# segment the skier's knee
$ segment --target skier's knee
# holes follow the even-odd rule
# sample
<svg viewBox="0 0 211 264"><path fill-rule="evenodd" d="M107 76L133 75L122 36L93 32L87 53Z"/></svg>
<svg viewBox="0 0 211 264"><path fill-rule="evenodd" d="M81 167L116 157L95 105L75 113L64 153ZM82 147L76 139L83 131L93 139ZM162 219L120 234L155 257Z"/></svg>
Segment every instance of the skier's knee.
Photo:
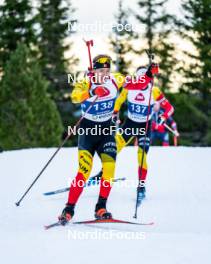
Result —
<svg viewBox="0 0 211 264"><path fill-rule="evenodd" d="M143 149L139 147L138 150L138 162L139 166L142 166L142 168L147 169L147 154L145 151L143 155ZM142 158L143 160L143 165L142 162ZM141 156L145 155L144 156L144 157Z"/></svg>
<svg viewBox="0 0 211 264"><path fill-rule="evenodd" d="M148 153L150 145L150 137L146 137L146 139L143 137L142 137L138 139L138 144L139 148L144 149L145 153Z"/></svg>
<svg viewBox="0 0 211 264"><path fill-rule="evenodd" d="M85 150L79 150L79 173L83 174L83 175L86 181L88 179L91 172L93 160L93 157L89 151Z"/></svg>
<svg viewBox="0 0 211 264"><path fill-rule="evenodd" d="M115 137L117 148L117 153L119 153L122 149L123 148L125 147L127 143L124 139L122 135L117 133Z"/></svg>
<svg viewBox="0 0 211 264"><path fill-rule="evenodd" d="M115 159L114 159L110 156L106 154L102 153L104 154L101 154L102 163L102 167L103 171L102 178L103 180L112 182L114 178L115 168Z"/></svg>

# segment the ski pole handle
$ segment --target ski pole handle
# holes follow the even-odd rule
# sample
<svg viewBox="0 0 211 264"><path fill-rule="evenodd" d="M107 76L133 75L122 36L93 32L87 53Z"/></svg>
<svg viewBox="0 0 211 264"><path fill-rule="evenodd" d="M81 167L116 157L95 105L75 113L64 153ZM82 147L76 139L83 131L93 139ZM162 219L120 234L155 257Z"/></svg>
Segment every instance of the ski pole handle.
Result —
<svg viewBox="0 0 211 264"><path fill-rule="evenodd" d="M89 62L89 66L88 70L91 71L93 71L92 62L91 54L91 50L90 47L94 45L93 40L85 41L87 40L83 39L86 44L88 51Z"/></svg>
<svg viewBox="0 0 211 264"><path fill-rule="evenodd" d="M149 64L151 65L154 59L154 54L150 52L152 51L149 50L145 50L146 54L147 53L149 60Z"/></svg>

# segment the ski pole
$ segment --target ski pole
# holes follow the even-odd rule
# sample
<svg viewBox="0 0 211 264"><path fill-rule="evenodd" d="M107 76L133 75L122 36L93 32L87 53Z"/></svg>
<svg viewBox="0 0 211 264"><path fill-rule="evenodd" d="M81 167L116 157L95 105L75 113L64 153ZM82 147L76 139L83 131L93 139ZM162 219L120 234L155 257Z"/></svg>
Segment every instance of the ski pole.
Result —
<svg viewBox="0 0 211 264"><path fill-rule="evenodd" d="M164 125L169 131L173 133L174 136L173 140L174 142L174 146L177 146L178 144L178 139L177 141L178 136L178 132L177 134L171 127L169 127L165 122Z"/></svg>
<svg viewBox="0 0 211 264"><path fill-rule="evenodd" d="M148 108L146 124L145 129L145 134L143 148L141 163L140 170L140 175L142 172L143 164L145 152L146 146L146 140L149 124L149 117L150 113L151 101L152 93L153 83L151 83L150 94L150 95L148 103ZM135 207L135 211L134 218L137 218L138 204L138 188L140 185L140 177L138 181L137 192L136 203ZM146 52L148 56L150 64L150 66L154 58L154 54L153 54L149 51L146 50Z"/></svg>
<svg viewBox="0 0 211 264"><path fill-rule="evenodd" d="M152 51L149 50L145 50L146 54L147 53L149 60L150 66L153 61L154 59L154 54L150 52Z"/></svg>
<svg viewBox="0 0 211 264"><path fill-rule="evenodd" d="M94 45L93 40L85 41L87 40L83 39L86 45L88 50L89 64L90 65L88 69L88 70L92 72L93 70L92 63L91 52L90 47Z"/></svg>
<svg viewBox="0 0 211 264"><path fill-rule="evenodd" d="M173 135L177 136L177 133L170 127L165 123L164 124L164 125L169 131L173 133Z"/></svg>
<svg viewBox="0 0 211 264"><path fill-rule="evenodd" d="M148 111L146 124L145 129L145 133L144 142L142 156L140 169L140 173L142 173L143 164L145 152L146 146L146 140L149 124L150 107L151 103L151 97L153 84L152 83L150 90L150 94L148 106ZM136 200L135 211L134 218L137 218L138 202L138 188L140 184L140 178L139 178L137 190L137 195Z"/></svg>
<svg viewBox="0 0 211 264"><path fill-rule="evenodd" d="M22 196L15 204L17 205L15 206L19 206L21 202L30 190L32 187L43 173L53 159L59 151L65 144L69 138L70 138L73 133L69 133L61 144L53 154L46 164L34 180ZM93 40L87 41L84 40L88 48L88 52L89 58L90 68L89 66L88 70L91 71L93 70L91 56L90 46L93 46ZM80 124L81 122L84 118L85 114L89 112L89 111L97 100L98 98L98 96L95 97L97 98L95 98L87 109L75 125L76 129Z"/></svg>
<svg viewBox="0 0 211 264"><path fill-rule="evenodd" d="M15 202L16 206L19 206L21 202L30 190L32 187L43 173L53 159L59 151L65 144L70 137L72 136L73 132L71 133L69 133L61 144L53 154L51 157L40 172L28 188L22 196L19 201ZM84 118L85 114L89 112L89 111L97 100L98 98L98 96L96 96L96 97L84 113L81 117L77 122L75 125L75 129L76 128L80 125L81 122Z"/></svg>

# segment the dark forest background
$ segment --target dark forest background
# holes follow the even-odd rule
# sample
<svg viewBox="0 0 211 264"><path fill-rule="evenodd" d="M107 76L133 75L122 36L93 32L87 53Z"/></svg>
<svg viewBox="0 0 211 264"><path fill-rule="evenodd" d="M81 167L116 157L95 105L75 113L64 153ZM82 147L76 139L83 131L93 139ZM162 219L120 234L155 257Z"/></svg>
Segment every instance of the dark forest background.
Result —
<svg viewBox="0 0 211 264"><path fill-rule="evenodd" d="M33 7L33 3L28 0L22 0L16 1L6 0L0 6L0 148L4 150L34 147L48 147L57 146L65 136L68 125L74 125L79 116L79 107L72 104L69 97L73 84L68 83L68 73L74 73L79 59L75 56L73 43L75 32L68 31L67 23L76 21L74 8L69 0L39 0L37 7ZM157 78L157 82L175 108L174 118L177 122L180 135L179 145L192 146L211 146L211 25L211 0L183 0L181 6L183 17L178 18L168 13L165 6L168 1L156 0L147 0L137 1L137 10L132 10L127 6L127 1L120 1L114 16L114 24L127 25L131 18L144 27L141 35L131 29L119 31L114 27L108 38L116 69L125 74L129 73L134 61L128 59L128 54L135 56L142 56L145 49L152 50L160 66L160 74ZM181 50L173 41L175 35L195 48L186 51ZM66 146L76 145L76 138L71 138ZM178 89L174 90L174 84L179 80L181 84ZM69 58L64 55L67 50L72 54ZM140 43L140 48L134 47L133 42ZM182 54L179 60L178 53Z"/></svg>

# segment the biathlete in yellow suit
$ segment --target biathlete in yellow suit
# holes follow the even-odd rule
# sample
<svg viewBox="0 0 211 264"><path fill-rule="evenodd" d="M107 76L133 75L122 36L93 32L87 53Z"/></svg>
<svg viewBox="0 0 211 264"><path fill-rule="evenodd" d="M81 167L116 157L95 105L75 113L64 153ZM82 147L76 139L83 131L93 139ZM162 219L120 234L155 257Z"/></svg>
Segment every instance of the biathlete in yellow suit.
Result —
<svg viewBox="0 0 211 264"><path fill-rule="evenodd" d="M80 125L80 129L84 129L84 131L88 131L88 133L78 135L78 155L79 167L78 172L75 178L72 182L70 188L68 199L66 206L59 217L60 221L64 224L70 220L73 217L75 206L83 190L83 188L90 175L92 167L94 155L96 151L101 159L103 171L100 186L100 190L98 200L95 209L95 217L98 219L112 218L112 214L106 210L106 205L112 186L112 181L114 177L116 154L117 153L116 142L113 134L105 135L103 133L98 135L92 135L87 128L93 128L97 126L102 132L104 128L109 128L111 125L112 117L116 100L119 94L119 89L124 86L126 88L130 86L130 83L126 84L124 76L118 73L110 74L111 58L106 55L98 55L93 60L94 78L90 79L85 79L75 84L71 97L73 103L80 103L81 105L82 114L84 117ZM153 66L151 66L146 73L146 82L138 85L142 87L146 86L152 79ZM95 101L90 110L86 111L97 97L99 98Z"/></svg>
<svg viewBox="0 0 211 264"><path fill-rule="evenodd" d="M118 120L118 113L120 110L123 103L127 100L127 117L121 129L121 134L117 132L115 137L117 146L117 153L118 153L135 138L137 138L138 148L138 165L139 163L138 172L139 181L140 183L138 189L138 202L145 197L145 183L147 175L148 164L147 163L147 154L149 150L150 145L151 131L151 124L152 112L155 102L159 102L164 110L163 114L159 117L160 121L158 122L162 123L166 120L173 114L174 110L173 106L172 106L158 87L154 86L152 80L148 85L141 90L128 90L123 88L119 96L116 101L114 109L113 120ZM146 73L147 69L142 66L137 69L136 74L136 78L138 78ZM96 180L100 178L103 171L103 170L95 176L90 179ZM148 114L149 125L147 131L145 140L145 132L147 117ZM149 104L149 99L151 90L152 92L150 107ZM149 113L148 112L148 106L149 106ZM142 162L142 157L143 159L143 165Z"/></svg>

